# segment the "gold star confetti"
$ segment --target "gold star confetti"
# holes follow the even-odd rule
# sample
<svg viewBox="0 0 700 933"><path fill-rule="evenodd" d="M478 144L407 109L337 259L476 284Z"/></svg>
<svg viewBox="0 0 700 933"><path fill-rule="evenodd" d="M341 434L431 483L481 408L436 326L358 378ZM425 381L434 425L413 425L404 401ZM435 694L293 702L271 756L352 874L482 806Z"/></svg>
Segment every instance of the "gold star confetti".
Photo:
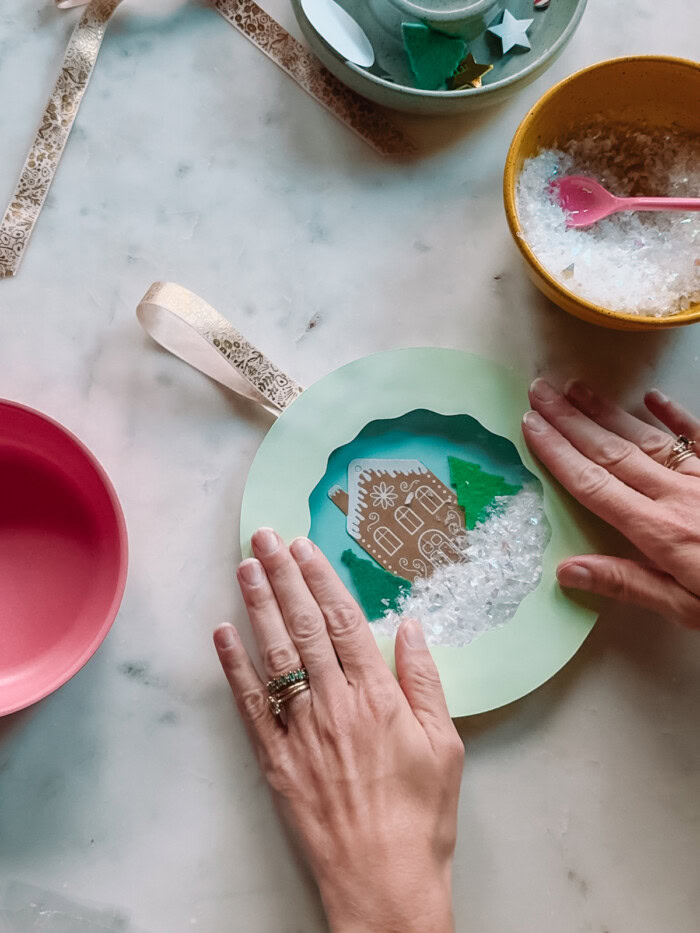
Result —
<svg viewBox="0 0 700 933"><path fill-rule="evenodd" d="M482 77L495 67L491 64L481 64L476 62L472 54L470 52L460 64L450 81L450 85L451 89L462 89L466 87L478 88L482 86Z"/></svg>

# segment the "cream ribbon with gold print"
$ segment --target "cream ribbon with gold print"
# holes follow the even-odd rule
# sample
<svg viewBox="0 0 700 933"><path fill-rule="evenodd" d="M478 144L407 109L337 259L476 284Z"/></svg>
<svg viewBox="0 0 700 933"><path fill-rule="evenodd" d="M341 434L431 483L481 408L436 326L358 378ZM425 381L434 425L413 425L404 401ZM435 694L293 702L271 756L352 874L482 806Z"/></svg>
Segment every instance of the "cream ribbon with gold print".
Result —
<svg viewBox="0 0 700 933"><path fill-rule="evenodd" d="M82 15L71 36L60 72L20 176L18 184L0 226L0 279L16 275L35 225L45 201L92 73L109 20L121 0L93 0ZM58 0L58 7L63 8L84 4L83 0Z"/></svg>
<svg viewBox="0 0 700 933"><path fill-rule="evenodd" d="M269 360L213 308L191 291L177 284L156 282L149 289L137 307L137 316L144 329L163 347L192 366L239 394L259 404L277 416L302 393L302 387Z"/></svg>
<svg viewBox="0 0 700 933"><path fill-rule="evenodd" d="M92 73L110 18L122 0L55 0L59 9L87 6L71 36L61 69L14 193L0 226L0 279L16 275L33 230L47 196ZM318 59L252 0L210 0L215 9L232 25L262 51L320 103L382 155L412 153L416 147L374 105L345 86L322 65Z"/></svg>

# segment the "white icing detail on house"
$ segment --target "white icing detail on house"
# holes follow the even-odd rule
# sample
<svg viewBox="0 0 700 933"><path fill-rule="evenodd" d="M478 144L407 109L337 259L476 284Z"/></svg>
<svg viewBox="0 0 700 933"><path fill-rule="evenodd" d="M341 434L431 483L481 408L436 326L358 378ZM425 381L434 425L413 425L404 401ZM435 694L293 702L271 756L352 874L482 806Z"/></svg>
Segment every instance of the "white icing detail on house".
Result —
<svg viewBox="0 0 700 933"><path fill-rule="evenodd" d="M377 543L389 556L393 556L402 546L402 542L395 533L385 526L380 526L373 534L374 539Z"/></svg>
<svg viewBox="0 0 700 933"><path fill-rule="evenodd" d="M415 497L428 512L433 515L437 513L445 502L438 494L435 490L426 485L421 485L416 492Z"/></svg>
<svg viewBox="0 0 700 933"><path fill-rule="evenodd" d="M406 505L397 507L395 514L396 518L399 523L409 534L414 535L423 527L425 523L415 511Z"/></svg>
<svg viewBox="0 0 700 933"><path fill-rule="evenodd" d="M432 529L423 533L419 540L420 553L436 567L451 563L458 563L462 557L455 547L451 539L442 531L436 529Z"/></svg>
<svg viewBox="0 0 700 933"><path fill-rule="evenodd" d="M422 475L428 472L427 468L418 460L355 460L350 463L348 469L349 486L348 491L349 499L347 521L347 531L356 540L360 540L360 526L361 516L364 510L368 505L364 484L369 480L376 481L386 477Z"/></svg>

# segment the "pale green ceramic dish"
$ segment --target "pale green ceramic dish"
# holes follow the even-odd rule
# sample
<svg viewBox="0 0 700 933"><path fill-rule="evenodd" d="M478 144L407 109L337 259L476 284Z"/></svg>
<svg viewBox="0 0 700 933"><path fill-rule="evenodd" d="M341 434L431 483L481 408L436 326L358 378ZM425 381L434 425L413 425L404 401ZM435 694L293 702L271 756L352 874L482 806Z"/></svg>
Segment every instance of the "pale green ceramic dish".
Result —
<svg viewBox="0 0 700 933"><path fill-rule="evenodd" d="M534 10L532 0L509 0L507 7L517 19L533 18L533 23L528 32L532 47L530 51L516 51L500 55L500 40L486 33L467 44L479 63L494 63L494 69L484 77L483 87L454 91L432 91L415 89L401 40L401 21L419 21L402 14L387 0L340 0L340 4L363 28L375 50L376 63L371 72L344 60L315 32L303 11L300 0L291 0L294 12L307 42L326 67L345 84L368 99L393 109L430 115L455 114L483 108L506 98L541 75L559 56L575 32L585 9L587 0L553 0L545 11Z"/></svg>
<svg viewBox="0 0 700 933"><path fill-rule="evenodd" d="M598 612L563 594L556 581L555 568L566 556L598 550L596 538L600 532L589 516L532 460L521 438L521 415L528 407L526 385L509 371L493 362L459 351L443 349L407 349L377 353L336 370L303 392L270 429L253 462L243 497L241 520L242 553L250 554L250 537L257 527L274 526L286 541L310 532L309 496L325 473L330 453L352 440L372 420L397 418L418 408L446 415L470 414L489 430L513 442L525 467L543 483L546 514L551 526L551 538L544 555L542 580L537 588L524 599L510 623L481 636L465 648L433 648L453 717L474 714L500 707L520 698L551 678L577 651L594 624ZM378 640L388 663L393 664L393 644L388 638Z"/></svg>

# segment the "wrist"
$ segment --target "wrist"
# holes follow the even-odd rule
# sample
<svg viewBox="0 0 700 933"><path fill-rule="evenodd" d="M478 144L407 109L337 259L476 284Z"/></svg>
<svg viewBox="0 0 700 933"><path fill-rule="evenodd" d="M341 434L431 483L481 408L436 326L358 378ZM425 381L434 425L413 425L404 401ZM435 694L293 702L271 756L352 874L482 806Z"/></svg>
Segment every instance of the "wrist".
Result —
<svg viewBox="0 0 700 933"><path fill-rule="evenodd" d="M370 883L354 887L343 884L321 886L321 894L332 933L453 933L454 929L452 906L451 867L429 880L428 873L418 873L409 878L392 874L390 878L375 875Z"/></svg>

